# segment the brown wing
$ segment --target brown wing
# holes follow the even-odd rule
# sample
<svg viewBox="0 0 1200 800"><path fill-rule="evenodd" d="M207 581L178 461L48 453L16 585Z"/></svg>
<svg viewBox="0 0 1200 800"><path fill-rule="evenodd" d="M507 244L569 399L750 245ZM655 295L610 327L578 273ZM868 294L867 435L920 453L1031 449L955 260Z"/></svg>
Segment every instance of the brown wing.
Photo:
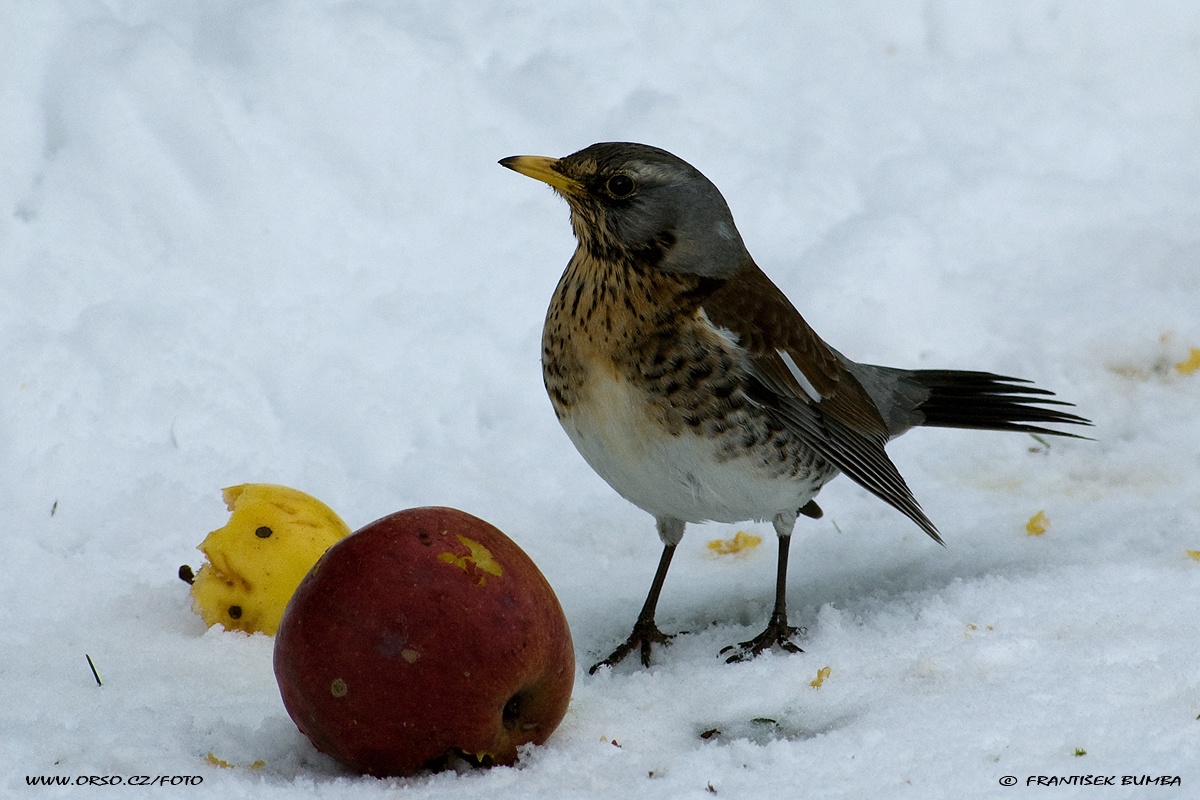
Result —
<svg viewBox="0 0 1200 800"><path fill-rule="evenodd" d="M817 453L862 486L906 515L936 541L943 542L936 528L922 510L884 448L889 437L887 426L864 388L806 322L788 299L755 264L749 263L701 304L712 324L730 331L749 356L751 378L757 383L750 392L752 399L779 417Z"/></svg>

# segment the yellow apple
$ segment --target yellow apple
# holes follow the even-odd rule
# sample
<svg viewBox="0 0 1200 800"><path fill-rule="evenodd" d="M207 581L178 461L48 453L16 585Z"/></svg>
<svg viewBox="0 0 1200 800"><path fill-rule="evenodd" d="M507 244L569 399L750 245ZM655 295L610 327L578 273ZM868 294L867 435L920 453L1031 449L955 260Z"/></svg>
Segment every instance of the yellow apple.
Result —
<svg viewBox="0 0 1200 800"><path fill-rule="evenodd" d="M223 497L232 515L227 525L210 533L198 547L207 558L192 582L193 607L208 625L222 624L226 629L275 634L285 607L304 575L329 547L350 533L348 526L326 504L299 490L271 484L244 484L223 489Z"/></svg>

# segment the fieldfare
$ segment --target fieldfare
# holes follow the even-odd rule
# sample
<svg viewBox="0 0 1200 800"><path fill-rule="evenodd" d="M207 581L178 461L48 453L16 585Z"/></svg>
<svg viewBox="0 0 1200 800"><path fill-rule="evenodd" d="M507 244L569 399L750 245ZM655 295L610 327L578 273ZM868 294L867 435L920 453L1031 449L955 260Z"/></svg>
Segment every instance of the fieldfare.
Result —
<svg viewBox="0 0 1200 800"><path fill-rule="evenodd" d="M779 542L773 613L764 632L733 649L732 662L775 646L798 652L786 610L786 572L790 537L798 516L821 517L813 496L840 472L901 512L939 543L943 541L884 449L889 440L916 426L936 426L1074 436L1042 424L1091 424L1027 381L979 371L901 369L856 363L824 343L749 255L720 190L695 168L665 150L634 143L599 143L563 158L513 156L498 163L549 185L568 202L577 247L552 296L543 331L542 362L545 385L559 421L587 463L623 497L654 516L663 551L647 597L629 638L592 669L615 664L636 649L647 666L653 644L670 640L655 624L655 608L673 555L688 522L772 521Z"/></svg>

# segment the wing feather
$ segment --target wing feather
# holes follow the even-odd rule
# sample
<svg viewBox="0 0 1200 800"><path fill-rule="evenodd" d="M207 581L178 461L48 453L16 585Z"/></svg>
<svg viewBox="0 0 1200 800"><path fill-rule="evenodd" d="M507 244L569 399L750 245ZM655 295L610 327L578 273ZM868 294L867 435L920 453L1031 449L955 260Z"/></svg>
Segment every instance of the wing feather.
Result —
<svg viewBox="0 0 1200 800"><path fill-rule="evenodd" d="M729 331L747 355L752 400L775 415L820 456L863 487L903 513L936 541L942 541L937 529L927 517L884 448L889 437L888 428L870 396L833 351L816 334L782 292L751 262L702 302L704 312L715 327ZM792 369L800 370L808 385L798 380Z"/></svg>

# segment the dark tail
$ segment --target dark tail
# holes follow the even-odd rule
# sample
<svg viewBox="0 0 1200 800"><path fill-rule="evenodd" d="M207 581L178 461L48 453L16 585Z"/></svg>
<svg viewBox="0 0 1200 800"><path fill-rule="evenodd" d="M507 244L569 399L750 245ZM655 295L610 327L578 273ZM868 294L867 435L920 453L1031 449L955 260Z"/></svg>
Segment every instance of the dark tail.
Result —
<svg viewBox="0 0 1200 800"><path fill-rule="evenodd" d="M908 377L929 391L929 396L915 409L925 418L918 424L928 426L1022 432L1080 438L1086 437L1041 426L1047 424L1091 425L1091 421L1060 409L1074 404L1052 399L1055 393L1033 386L1029 381L985 372L948 370L916 370L908 373Z"/></svg>

